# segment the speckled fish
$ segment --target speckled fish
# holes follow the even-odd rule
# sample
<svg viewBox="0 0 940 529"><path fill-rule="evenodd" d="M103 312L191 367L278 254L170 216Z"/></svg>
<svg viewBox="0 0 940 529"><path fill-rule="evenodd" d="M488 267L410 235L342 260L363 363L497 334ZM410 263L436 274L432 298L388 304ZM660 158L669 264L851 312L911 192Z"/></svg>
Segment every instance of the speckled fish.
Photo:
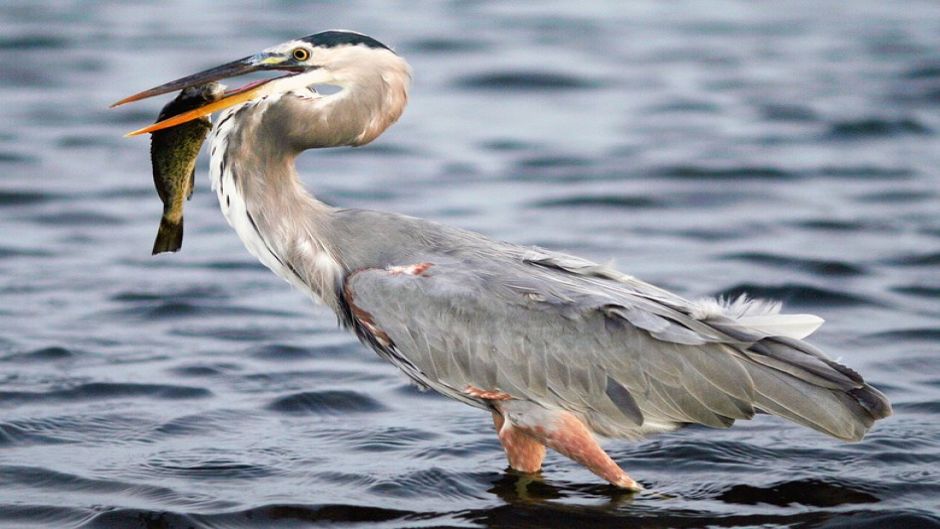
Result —
<svg viewBox="0 0 940 529"><path fill-rule="evenodd" d="M162 216L152 253L175 252L181 248L183 236L183 215L184 201L191 197L194 186L195 165L198 154L211 127L210 119L206 116L169 128L153 132L151 136L151 157L155 187L164 205ZM158 122L220 99L224 91L222 85L215 81L203 85L186 88L160 111Z"/></svg>

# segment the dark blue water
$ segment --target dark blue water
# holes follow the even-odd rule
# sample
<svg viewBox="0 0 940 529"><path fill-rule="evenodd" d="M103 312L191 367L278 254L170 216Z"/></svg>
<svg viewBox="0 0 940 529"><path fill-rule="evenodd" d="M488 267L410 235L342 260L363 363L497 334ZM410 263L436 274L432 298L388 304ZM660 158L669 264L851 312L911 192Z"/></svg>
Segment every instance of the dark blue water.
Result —
<svg viewBox="0 0 940 529"><path fill-rule="evenodd" d="M600 2L166 2L139 4L8 1L0 6L0 473L0 526L5 527L437 527L940 527L940 20L940 5L935 2ZM411 104L402 121L370 147L307 153L300 163L306 182L320 197L334 204L399 211L474 229L498 238L578 253L691 297L747 291L784 300L791 311L817 313L827 320L814 342L859 371L892 399L897 415L878 424L864 442L846 445L766 415L723 432L695 427L638 443L606 442L613 457L654 492L637 496L619 493L568 460L550 455L540 482L508 472L487 414L411 388L398 373L337 328L334 318L256 263L223 221L201 165L182 254L149 256L161 209L152 187L146 139L123 139L121 134L154 120L162 99L109 112L107 104L138 90L254 52L273 43L333 27L357 29L394 46L416 69Z"/></svg>

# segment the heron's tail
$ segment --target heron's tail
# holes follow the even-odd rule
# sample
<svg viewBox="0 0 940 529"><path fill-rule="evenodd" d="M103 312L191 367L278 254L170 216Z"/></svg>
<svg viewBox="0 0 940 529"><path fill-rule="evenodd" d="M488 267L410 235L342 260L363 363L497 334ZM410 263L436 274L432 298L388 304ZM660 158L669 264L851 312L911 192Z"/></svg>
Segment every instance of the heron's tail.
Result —
<svg viewBox="0 0 940 529"><path fill-rule="evenodd" d="M885 395L865 382L857 372L829 359L820 351L802 340L779 336L765 338L751 345L744 353L753 362L746 362L746 368L754 383L754 406L763 411L780 416L840 439L848 441L860 441L874 422L892 414L891 406Z"/></svg>
<svg viewBox="0 0 940 529"><path fill-rule="evenodd" d="M161 219L156 238L153 246L152 255L165 252L176 252L181 248L183 237L183 220L181 216L178 221L174 221L164 215Z"/></svg>

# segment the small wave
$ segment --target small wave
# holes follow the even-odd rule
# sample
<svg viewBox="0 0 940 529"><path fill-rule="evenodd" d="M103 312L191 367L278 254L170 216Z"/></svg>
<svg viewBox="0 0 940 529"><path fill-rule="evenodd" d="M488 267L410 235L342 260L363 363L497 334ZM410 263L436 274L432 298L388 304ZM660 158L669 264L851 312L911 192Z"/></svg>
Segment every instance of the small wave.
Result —
<svg viewBox="0 0 940 529"><path fill-rule="evenodd" d="M133 290L121 292L110 297L112 301L128 302L185 300L190 301L196 301L208 299L223 299L229 297L230 293L221 287L215 286L191 285L182 287L166 285L160 290Z"/></svg>
<svg viewBox="0 0 940 529"><path fill-rule="evenodd" d="M813 122L819 120L819 116L811 107L793 104L769 104L761 107L760 112L765 119L773 121L792 122Z"/></svg>
<svg viewBox="0 0 940 529"><path fill-rule="evenodd" d="M912 169L903 167L885 167L873 165L861 165L857 166L825 166L814 172L820 176L832 178L843 178L855 180L863 179L866 180L878 180L887 179L894 180L911 177L915 174Z"/></svg>
<svg viewBox="0 0 940 529"><path fill-rule="evenodd" d="M131 397L146 397L160 399L179 399L200 398L212 395L208 389L196 387L160 384L115 383L105 382L96 382L83 384L72 388L46 391L0 391L0 403L44 402L50 400L71 401Z"/></svg>
<svg viewBox="0 0 940 529"><path fill-rule="evenodd" d="M112 147L118 144L114 135L94 135L82 134L80 135L70 135L62 137L57 141L57 145L64 149L83 149L99 147ZM141 196L139 195L131 195L134 196Z"/></svg>
<svg viewBox="0 0 940 529"><path fill-rule="evenodd" d="M817 275L828 276L853 276L862 275L866 272L862 267L842 261L792 257L777 254L757 252L746 252L723 255L722 258L791 269L803 270Z"/></svg>
<svg viewBox="0 0 940 529"><path fill-rule="evenodd" d="M15 206L32 205L50 200L54 197L47 193L36 191L18 190L20 191L6 190L0 190L0 207L7 206ZM4 161L1 153L0 155L0 162Z"/></svg>
<svg viewBox="0 0 940 529"><path fill-rule="evenodd" d="M202 480L242 480L269 477L277 474L275 469L262 465L229 459L216 454L200 453L173 453L150 458L142 467L147 474L154 474L161 478L174 477Z"/></svg>
<svg viewBox="0 0 940 529"><path fill-rule="evenodd" d="M539 145L527 142L514 138L495 138L482 142L479 146L484 149L496 152L518 152L533 151L538 149Z"/></svg>
<svg viewBox="0 0 940 529"><path fill-rule="evenodd" d="M18 419L0 423L0 429L8 434L5 439L9 444L20 445L76 443L84 443L88 446L102 442L110 445L127 442L149 442L150 423L138 415L108 414L72 414L52 416L41 416Z"/></svg>
<svg viewBox="0 0 940 529"><path fill-rule="evenodd" d="M415 447L426 441L438 438L438 434L432 431L403 427L389 427L370 431L368 435L351 435L347 446L354 450L366 452L382 452L400 450Z"/></svg>
<svg viewBox="0 0 940 529"><path fill-rule="evenodd" d="M21 51L26 50L42 49L46 50L55 49L64 49L70 46L71 41L63 37L52 35L48 33L38 33L36 34L28 34L13 36L8 36L0 37L0 49Z"/></svg>
<svg viewBox="0 0 940 529"><path fill-rule="evenodd" d="M933 132L930 128L914 118L889 119L873 118L866 119L841 121L833 123L828 131L827 136L832 139L860 139L898 136L903 135L925 135Z"/></svg>
<svg viewBox="0 0 940 529"><path fill-rule="evenodd" d="M928 252L930 253L909 254L885 260L884 263L889 264L903 266L933 266L940 265L940 252Z"/></svg>
<svg viewBox="0 0 940 529"><path fill-rule="evenodd" d="M720 180L741 180L748 179L771 180L786 180L798 178L799 174L774 167L764 166L745 166L722 168L716 168L693 165L677 165L662 167L652 171L652 176L671 179Z"/></svg>
<svg viewBox="0 0 940 529"><path fill-rule="evenodd" d="M651 114L680 114L685 118L690 113L718 114L721 110L721 105L704 100L680 99L648 108L647 112Z"/></svg>
<svg viewBox="0 0 940 529"><path fill-rule="evenodd" d="M194 264L195 267L204 268L212 270L234 270L263 271L267 273L267 269L256 260L216 260Z"/></svg>
<svg viewBox="0 0 940 529"><path fill-rule="evenodd" d="M766 504L784 507L794 504L816 507L833 507L850 504L878 503L880 499L860 486L843 482L833 482L816 479L803 479L778 483L763 487L741 484L732 486L718 495L717 499L729 503L748 505Z"/></svg>
<svg viewBox="0 0 940 529"><path fill-rule="evenodd" d="M290 414L328 414L326 415L353 413L363 413L381 411L385 409L383 405L371 397L353 391L343 390L325 390L296 393L277 398L265 407L270 410Z"/></svg>
<svg viewBox="0 0 940 529"><path fill-rule="evenodd" d="M736 189L730 190L701 190L688 192L674 191L659 198L664 204L676 208L717 208L740 203L756 203L768 201L768 194L756 192L747 192Z"/></svg>
<svg viewBox="0 0 940 529"><path fill-rule="evenodd" d="M37 349L31 351L15 353L0 357L0 361L7 362L54 362L73 358L78 355L75 351L59 346L51 346Z"/></svg>
<svg viewBox="0 0 940 529"><path fill-rule="evenodd" d="M906 190L894 190L892 191L879 191L857 195L854 200L860 203L867 204L889 204L893 203L900 204L913 204L926 201L932 201L936 198L933 192Z"/></svg>
<svg viewBox="0 0 940 529"><path fill-rule="evenodd" d="M940 343L940 327L932 327L928 328L916 328L900 329L870 334L865 336L865 340L876 340L888 342L898 342L902 343L913 342L917 342Z"/></svg>
<svg viewBox="0 0 940 529"><path fill-rule="evenodd" d="M95 512L91 509L44 504L19 504L3 503L0 509L0 527L34 527L57 528L76 527L91 518Z"/></svg>
<svg viewBox="0 0 940 529"><path fill-rule="evenodd" d="M594 164L591 159L572 155L564 156L555 155L551 156L545 156L543 155L524 158L515 164L517 168L526 169L554 169L563 168L567 169L588 167Z"/></svg>
<svg viewBox="0 0 940 529"><path fill-rule="evenodd" d="M128 220L124 217L118 217L94 211L61 211L36 215L29 218L34 222L40 224L60 226L103 226L124 224Z"/></svg>
<svg viewBox="0 0 940 529"><path fill-rule="evenodd" d="M716 294L733 300L744 293L752 297L769 299L807 306L847 306L876 305L877 303L864 297L856 295L815 286L795 283L787 283L780 285L772 286L744 283L732 287Z"/></svg>
<svg viewBox="0 0 940 529"><path fill-rule="evenodd" d="M171 503L190 505L211 501L209 497L198 493L189 493L185 496L167 487L125 482L109 479L97 479L35 466L0 465L0 482L5 486L27 487L45 490L128 495Z"/></svg>
<svg viewBox="0 0 940 529"><path fill-rule="evenodd" d="M440 53L444 54L459 53L475 51L482 51L488 47L484 41L476 39L439 37L429 37L427 38L413 40L405 44L403 47L415 52L430 53Z"/></svg>
<svg viewBox="0 0 940 529"><path fill-rule="evenodd" d="M641 452L623 455L624 459L634 459L638 465L659 466L665 461L677 468L692 470L714 470L720 467L721 471L726 472L737 470L744 471L758 466L767 465L781 456L776 450L744 441L722 440L717 439L706 442L690 437L654 439L646 444Z"/></svg>
<svg viewBox="0 0 940 529"><path fill-rule="evenodd" d="M811 230L847 232L848 231L858 231L867 228L863 222L836 220L830 219L819 218L793 222L794 226Z"/></svg>
<svg viewBox="0 0 940 529"><path fill-rule="evenodd" d="M656 200L646 196L626 195L580 195L554 199L546 199L530 203L528 207L541 208L605 208L642 209L660 207L662 204Z"/></svg>
<svg viewBox="0 0 940 529"><path fill-rule="evenodd" d="M922 413L933 416L940 415L940 401L920 401L916 402L898 402L891 404L896 411L911 413Z"/></svg>
<svg viewBox="0 0 940 529"><path fill-rule="evenodd" d="M286 332L285 329L279 328L256 326L242 326L240 327L207 327L175 329L169 332L175 335L189 337L209 337L232 342L261 341L268 341L283 338Z"/></svg>
<svg viewBox="0 0 940 529"><path fill-rule="evenodd" d="M456 83L459 88L471 89L498 90L526 92L539 91L556 91L594 89L603 85L600 81L591 80L562 73L539 71L521 72L513 71L511 72L492 72L462 77Z"/></svg>
<svg viewBox="0 0 940 529"><path fill-rule="evenodd" d="M177 417L161 424L154 429L155 433L170 436L192 436L229 430L233 425L244 424L248 414L245 410L225 409L216 409L208 411Z"/></svg>
<svg viewBox="0 0 940 529"><path fill-rule="evenodd" d="M35 163L39 160L35 157L30 155L17 152L7 151L0 151L0 163L19 164Z"/></svg>
<svg viewBox="0 0 940 529"><path fill-rule="evenodd" d="M157 303L146 303L135 306L108 312L108 316L122 316L145 320L169 320L183 318L218 316L289 316L294 314L289 312L270 309L260 309L229 305L201 303L174 300Z"/></svg>
<svg viewBox="0 0 940 529"><path fill-rule="evenodd" d="M433 468L400 475L394 475L378 481L369 488L370 492L383 496L389 496L406 498L411 497L439 497L451 499L482 499L481 493L482 485L489 484L481 480L471 479L474 477L465 473L460 474L439 468Z"/></svg>
<svg viewBox="0 0 940 529"><path fill-rule="evenodd" d="M266 360L277 361L293 361L309 359L314 357L321 356L317 352L310 348L301 347L284 344L269 344L253 348L248 353L250 356Z"/></svg>
<svg viewBox="0 0 940 529"><path fill-rule="evenodd" d="M24 257L40 258L52 255L50 252L43 250L23 248L15 248L3 246L0 246L0 259Z"/></svg>
<svg viewBox="0 0 940 529"><path fill-rule="evenodd" d="M894 287L891 290L895 292L912 296L921 297L931 299L940 299L940 286L930 286L918 285L905 285Z"/></svg>
<svg viewBox="0 0 940 529"><path fill-rule="evenodd" d="M169 370L171 373L182 376L199 377L207 377L223 375L239 369L238 364L226 363L204 363L200 364L194 364L174 367Z"/></svg>
<svg viewBox="0 0 940 529"><path fill-rule="evenodd" d="M940 64L925 64L915 67L910 68L902 75L908 79L936 79L940 78Z"/></svg>
<svg viewBox="0 0 940 529"><path fill-rule="evenodd" d="M433 513L422 513L371 506L337 504L315 505L272 504L240 511L211 514L196 514L128 508L110 510L99 514L80 527L84 529L144 528L182 528L203 529L223 527L255 528L292 527L301 525L372 524L387 522L400 522L404 525L411 525L408 521L433 518Z"/></svg>
<svg viewBox="0 0 940 529"><path fill-rule="evenodd" d="M68 442L68 441L38 432L32 429L29 424L26 424L22 421L12 421L8 422L0 423L0 446L11 446L15 445L20 446L34 444L59 444Z"/></svg>

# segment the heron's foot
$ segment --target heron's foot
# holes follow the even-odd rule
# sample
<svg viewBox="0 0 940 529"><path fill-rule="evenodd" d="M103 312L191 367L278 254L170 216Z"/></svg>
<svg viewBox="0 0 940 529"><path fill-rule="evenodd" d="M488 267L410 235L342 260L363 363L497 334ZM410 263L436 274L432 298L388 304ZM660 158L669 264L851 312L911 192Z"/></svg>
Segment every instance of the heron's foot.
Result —
<svg viewBox="0 0 940 529"><path fill-rule="evenodd" d="M631 478L625 473L624 473L622 478L617 482L610 483L616 487L620 488L634 492L640 492L645 490L645 487Z"/></svg>

